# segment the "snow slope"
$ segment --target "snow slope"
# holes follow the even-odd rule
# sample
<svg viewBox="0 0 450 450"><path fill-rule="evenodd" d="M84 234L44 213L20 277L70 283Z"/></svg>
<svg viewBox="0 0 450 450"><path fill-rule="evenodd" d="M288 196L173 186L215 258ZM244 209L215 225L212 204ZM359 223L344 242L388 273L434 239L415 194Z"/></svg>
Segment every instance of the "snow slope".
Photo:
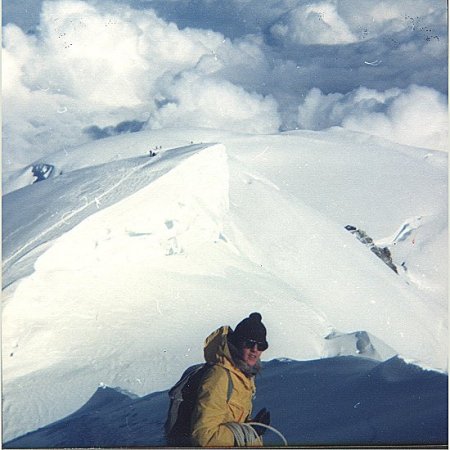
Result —
<svg viewBox="0 0 450 450"><path fill-rule="evenodd" d="M424 367L445 371L447 367L447 304L446 300L447 244L446 154L397 145L363 135L335 129L324 132L292 132L268 136L237 135L211 130L190 130L142 132L100 141L47 157L44 162L57 168L49 179L24 187L25 169L16 174L14 189L3 197L4 283L3 308L3 384L4 442L65 417L85 404L99 385L118 386L141 396L170 387L187 366L202 360L202 340L214 329L223 324L234 325L251 311L261 311L271 340L265 359L284 357L305 360L360 352L357 339L367 335L372 346L362 355L384 361L397 354ZM403 268L398 276L344 228L349 223L367 231L375 241L389 245L397 265ZM145 155L149 148L164 146L153 159Z"/></svg>
<svg viewBox="0 0 450 450"><path fill-rule="evenodd" d="M403 445L444 444L447 440L446 426L448 417L446 405L448 376L435 372L422 370L395 357L382 363L368 359L349 356L301 362L289 360L274 360L265 364L262 372L257 378L258 391L254 406L255 412L265 406L271 411L272 425L284 435L290 445ZM60 421L5 444L5 448L54 447L131 447L164 445L163 427L169 402L168 391L158 392L137 398L129 393L102 385L82 408ZM265 444L279 445L283 441L275 434L268 432L264 436Z"/></svg>
<svg viewBox="0 0 450 450"><path fill-rule="evenodd" d="M46 183L40 183L25 191L15 191L5 197L4 214L9 219L4 222L3 237L3 269L4 285L9 283L9 268L28 254L55 237L72 228L93 213L110 205L144 187L152 181L171 170L175 164L203 146L195 145L188 147L175 150L169 159L161 155L157 158L142 156L86 167L82 170L71 171L65 176ZM20 214L17 213L17 204L23 209ZM11 279L17 278L16 267Z"/></svg>

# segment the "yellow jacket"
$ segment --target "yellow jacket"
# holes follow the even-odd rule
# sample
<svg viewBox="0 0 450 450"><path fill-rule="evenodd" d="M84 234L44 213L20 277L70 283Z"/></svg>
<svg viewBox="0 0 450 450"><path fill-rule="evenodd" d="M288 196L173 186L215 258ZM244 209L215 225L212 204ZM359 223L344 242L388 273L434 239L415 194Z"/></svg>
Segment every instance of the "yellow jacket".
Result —
<svg viewBox="0 0 450 450"><path fill-rule="evenodd" d="M249 420L252 409L252 399L255 393L256 389L253 377L249 378L233 365L227 342L228 326L224 326L215 331L205 340L204 349L205 360L210 363L215 363L207 373L200 386L198 400L192 416L192 442L194 446L234 446L234 436L231 430L223 424L230 422L244 422ZM233 385L232 395L227 403L227 396L229 377L226 371L229 371ZM262 440L254 445L262 446Z"/></svg>

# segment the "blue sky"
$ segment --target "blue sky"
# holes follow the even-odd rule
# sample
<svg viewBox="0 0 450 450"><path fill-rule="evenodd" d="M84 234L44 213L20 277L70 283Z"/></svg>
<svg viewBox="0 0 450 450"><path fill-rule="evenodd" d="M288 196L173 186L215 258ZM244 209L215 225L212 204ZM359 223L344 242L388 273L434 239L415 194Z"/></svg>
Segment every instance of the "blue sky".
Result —
<svg viewBox="0 0 450 450"><path fill-rule="evenodd" d="M228 0L130 0L122 2L68 0L28 1L22 0L3 4L3 153L4 171L19 167L45 154L86 142L96 137L124 130L123 123L132 123L134 128L155 128L179 126L196 126L263 133L271 133L294 128L322 129L335 126L376 134L401 143L445 150L447 131L447 5L443 0L322 0ZM95 126L99 133L89 132Z"/></svg>

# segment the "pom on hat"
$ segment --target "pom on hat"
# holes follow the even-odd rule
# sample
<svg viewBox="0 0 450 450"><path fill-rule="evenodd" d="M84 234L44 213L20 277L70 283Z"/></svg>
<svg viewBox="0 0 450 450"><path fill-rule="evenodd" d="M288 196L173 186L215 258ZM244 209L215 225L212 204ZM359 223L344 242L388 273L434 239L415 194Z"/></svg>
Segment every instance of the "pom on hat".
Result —
<svg viewBox="0 0 450 450"><path fill-rule="evenodd" d="M260 323L262 319L262 318L261 314L257 312L256 312L249 314L249 319L258 320Z"/></svg>

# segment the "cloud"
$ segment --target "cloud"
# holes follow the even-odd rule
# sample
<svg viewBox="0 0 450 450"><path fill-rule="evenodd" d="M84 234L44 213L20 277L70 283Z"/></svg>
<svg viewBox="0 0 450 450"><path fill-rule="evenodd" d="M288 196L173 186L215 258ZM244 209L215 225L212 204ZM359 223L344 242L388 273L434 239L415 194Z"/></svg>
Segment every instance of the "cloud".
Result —
<svg viewBox="0 0 450 450"><path fill-rule="evenodd" d="M298 109L298 126L302 128L319 130L333 126L341 126L345 128L384 137L398 143L440 150L448 151L448 113L446 97L434 89L416 85L412 85L406 89L393 88L382 92L365 88L360 88L347 94L333 93L325 95L317 88L312 89Z"/></svg>
<svg viewBox="0 0 450 450"><path fill-rule="evenodd" d="M319 2L302 1L292 2L296 6L287 7L290 3L285 0L286 12L279 17L269 30L273 36L283 41L285 45L299 45L322 44L332 45L353 43L373 39L407 30L432 35L436 25L445 25L446 8L445 4L438 0L403 0L399 1L361 0L357 2L350 0L328 0Z"/></svg>
<svg viewBox="0 0 450 450"><path fill-rule="evenodd" d="M348 26L338 13L335 4L328 2L321 2L317 3L307 3L291 10L285 19L272 26L271 33L275 36L284 40L288 40L295 44L309 45L312 44L345 44L357 41L357 37L353 34Z"/></svg>
<svg viewBox="0 0 450 450"><path fill-rule="evenodd" d="M3 149L4 171L28 163L42 155L113 133L140 128L168 126L178 123L220 127L240 131L272 132L310 123L318 127L313 111L323 110L321 122L356 127L346 106L354 92L376 92L387 96L396 89L412 101L424 101L410 86L422 87L441 92L434 100L425 88L432 116L436 115L447 92L447 39L446 8L441 0L404 0L398 1L354 0L231 0L227 3L220 0L153 0L147 3L140 0L48 0L43 2L41 13L33 29L29 18L26 31L11 22L20 23L20 8L33 11L40 0L33 0L33 8L28 8L30 0L18 0L14 9L6 8L7 22L3 29ZM393 98L382 101L371 98L352 103L363 113L374 114L371 103L385 106L379 119L387 120L390 126L378 126L379 132L400 135L399 126L394 127L386 105L395 102ZM414 103L398 107L409 117L413 117ZM304 106L299 116L298 107L301 102ZM128 129L123 124L139 124ZM310 93L315 87L321 95ZM419 127L424 136L428 136L423 127Z"/></svg>
<svg viewBox="0 0 450 450"><path fill-rule="evenodd" d="M44 3L41 18L41 38L38 48L39 57L45 61L45 67L39 67L34 72L35 79L31 83L47 81L47 83L60 84L65 93L76 98L82 98L88 103L116 107L134 107L145 101L158 78L169 72L176 73L192 67L204 54L213 51L222 41L223 37L215 33L192 30L188 32L179 30L175 24L169 24L158 18L151 10L142 12L119 6L110 6L97 9L85 2L65 0L66 1Z"/></svg>
<svg viewBox="0 0 450 450"><path fill-rule="evenodd" d="M32 160L39 155L82 143L105 133L92 133L92 130L117 129L118 124L126 122L149 122L160 125L169 123L169 104L174 107L172 99L176 98L176 115L188 123L223 125L230 129L242 130L243 123L248 123L250 130L276 130L278 125L275 100L251 92L252 72L235 70L251 57L256 65L260 65L259 59L264 58L255 39L241 40L234 44L219 33L208 30L182 29L161 19L151 10L140 11L124 6L105 3L96 6L80 0L44 1L40 21L40 31L34 35L28 35L12 23L4 27L3 69L4 121L4 162L7 168L26 159ZM202 77L219 77L216 81L204 81L211 91L203 94L199 85L192 83L197 93L196 98L180 91L180 86L190 89L183 72ZM221 71L233 78L237 72L243 85L235 86L232 81L222 80L216 73ZM217 120L211 117L215 100ZM189 109L197 110L196 117L188 114Z"/></svg>
<svg viewBox="0 0 450 450"><path fill-rule="evenodd" d="M271 96L264 97L255 93L250 93L239 87L227 81L204 78L191 73L187 73L168 88L165 94L166 102L151 118L149 124L151 128L182 126L193 126L223 129L252 133L270 133L279 131L280 121L277 110L277 104Z"/></svg>

